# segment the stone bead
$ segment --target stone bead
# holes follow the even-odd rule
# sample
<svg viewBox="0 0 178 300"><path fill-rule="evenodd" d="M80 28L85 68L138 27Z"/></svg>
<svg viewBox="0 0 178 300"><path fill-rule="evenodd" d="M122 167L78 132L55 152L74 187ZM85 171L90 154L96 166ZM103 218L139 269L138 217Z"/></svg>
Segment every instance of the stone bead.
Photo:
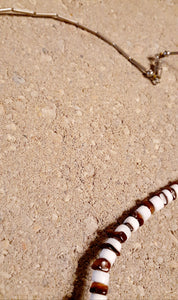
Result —
<svg viewBox="0 0 178 300"><path fill-rule="evenodd" d="M111 267L111 265L108 260L107 260L103 258L98 258L100 259L97 259L93 262L92 267L93 270L100 270L104 272L109 272L109 271Z"/></svg>
<svg viewBox="0 0 178 300"><path fill-rule="evenodd" d="M90 300L107 300L107 296L105 295L100 295L95 293L91 293L90 298Z"/></svg>
<svg viewBox="0 0 178 300"><path fill-rule="evenodd" d="M112 250L106 249L102 249L99 255L100 258L105 258L111 265L111 266L113 265L115 261L117 256Z"/></svg>
<svg viewBox="0 0 178 300"><path fill-rule="evenodd" d="M139 227L139 223L137 219L132 216L127 217L124 221L124 223L128 223L131 224L132 228L133 228L133 232L135 232Z"/></svg>
<svg viewBox="0 0 178 300"><path fill-rule="evenodd" d="M120 255L121 245L121 243L117 240L113 238L108 238L110 239L107 239L105 243L108 244L112 245Z"/></svg>
<svg viewBox="0 0 178 300"><path fill-rule="evenodd" d="M151 211L150 210L147 206L143 205L141 205L137 210L136 208L136 212L138 212L142 217L145 223L148 219L149 219L151 215Z"/></svg>
<svg viewBox="0 0 178 300"><path fill-rule="evenodd" d="M143 205L148 207L150 209L151 213L152 214L153 214L155 210L154 206L149 200L145 200L143 203Z"/></svg>
<svg viewBox="0 0 178 300"><path fill-rule="evenodd" d="M131 235L131 230L128 228L129 227L124 224L122 224L118 226L115 230L115 232L122 232L126 235L126 239L129 239Z"/></svg>
<svg viewBox="0 0 178 300"><path fill-rule="evenodd" d="M174 201L178 196L178 184L176 183L170 186L175 192L176 194L176 198L175 196Z"/></svg>
<svg viewBox="0 0 178 300"><path fill-rule="evenodd" d="M108 231L107 233L110 238L115 238L116 239L121 243L125 242L127 239L127 235L123 232L119 232L115 231L111 230L113 231Z"/></svg>
<svg viewBox="0 0 178 300"><path fill-rule="evenodd" d="M118 252L116 248L112 245L108 243L103 243L101 247L105 249L108 249L112 251L118 256L120 256L120 252Z"/></svg>
<svg viewBox="0 0 178 300"><path fill-rule="evenodd" d="M92 274L92 280L93 282L97 282L101 283L105 285L108 285L109 283L109 273L103 272L98 270L94 270Z"/></svg>
<svg viewBox="0 0 178 300"><path fill-rule="evenodd" d="M144 224L144 220L142 216L138 211L134 211L132 214L132 216L138 220L140 226L142 226Z"/></svg>
<svg viewBox="0 0 178 300"><path fill-rule="evenodd" d="M173 201L173 196L171 192L167 189L163 189L165 190L162 190L160 194L159 195L159 196L162 200L164 204L165 205L166 205L171 202Z"/></svg>
<svg viewBox="0 0 178 300"><path fill-rule="evenodd" d="M93 293L104 295L106 295L108 291L108 286L98 282L92 282L90 289L90 292Z"/></svg>
<svg viewBox="0 0 178 300"><path fill-rule="evenodd" d="M164 207L164 203L162 199L158 196L154 196L150 199L148 200L154 205L155 211L156 212L160 210Z"/></svg>

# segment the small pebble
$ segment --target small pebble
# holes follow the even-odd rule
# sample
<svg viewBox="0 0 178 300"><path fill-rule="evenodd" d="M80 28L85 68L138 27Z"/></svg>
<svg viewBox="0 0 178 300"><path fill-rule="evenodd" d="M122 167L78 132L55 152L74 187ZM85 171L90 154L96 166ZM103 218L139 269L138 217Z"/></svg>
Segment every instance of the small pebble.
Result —
<svg viewBox="0 0 178 300"><path fill-rule="evenodd" d="M11 142L15 142L16 140L17 139L13 136L9 134L7 134L7 141Z"/></svg>
<svg viewBox="0 0 178 300"><path fill-rule="evenodd" d="M167 135L170 136L174 133L174 126L171 124L167 124L166 129Z"/></svg>
<svg viewBox="0 0 178 300"><path fill-rule="evenodd" d="M52 221L55 222L58 220L58 215L56 214L52 214Z"/></svg>
<svg viewBox="0 0 178 300"><path fill-rule="evenodd" d="M2 104L0 104L0 115L4 115L5 113L5 112L4 108Z"/></svg>
<svg viewBox="0 0 178 300"><path fill-rule="evenodd" d="M71 196L68 194L67 194L64 199L65 202L69 202L71 200Z"/></svg>
<svg viewBox="0 0 178 300"><path fill-rule="evenodd" d="M3 264L4 260L4 255L0 255L0 264Z"/></svg>
<svg viewBox="0 0 178 300"><path fill-rule="evenodd" d="M0 271L0 277L2 277L6 279L10 279L11 278L11 274L10 274L6 272Z"/></svg>
<svg viewBox="0 0 178 300"><path fill-rule="evenodd" d="M38 93L37 91L32 91L31 94L32 99L33 98L37 98L39 94Z"/></svg>
<svg viewBox="0 0 178 300"><path fill-rule="evenodd" d="M82 115L82 111L78 110L77 109L76 115L77 113L77 116L81 117Z"/></svg>
<svg viewBox="0 0 178 300"><path fill-rule="evenodd" d="M15 152L17 148L16 147L15 145L11 145L8 149L10 151Z"/></svg>
<svg viewBox="0 0 178 300"><path fill-rule="evenodd" d="M86 235L90 236L91 235L95 232L96 232L98 228L98 224L97 219L92 216L88 216L85 220L84 223L85 221L86 231Z"/></svg>
<svg viewBox="0 0 178 300"><path fill-rule="evenodd" d="M6 125L7 130L15 131L16 129L16 125L13 123Z"/></svg>
<svg viewBox="0 0 178 300"><path fill-rule="evenodd" d="M125 136L126 135L130 135L130 131L128 127L129 126L125 126L123 131L124 131Z"/></svg>
<svg viewBox="0 0 178 300"><path fill-rule="evenodd" d="M25 79L19 75L15 73L14 74L12 78L14 82L20 84L24 84L25 83Z"/></svg>
<svg viewBox="0 0 178 300"><path fill-rule="evenodd" d="M145 293L144 288L141 286L137 286L137 287L139 294L140 297L144 297Z"/></svg>
<svg viewBox="0 0 178 300"><path fill-rule="evenodd" d="M34 223L33 229L35 233L38 233L41 229L41 225L36 223L35 225Z"/></svg>
<svg viewBox="0 0 178 300"><path fill-rule="evenodd" d="M163 262L163 257L159 256L157 259L157 263L160 264L164 263Z"/></svg>
<svg viewBox="0 0 178 300"><path fill-rule="evenodd" d="M49 55L42 53L40 59L41 62L51 62L52 61L52 57Z"/></svg>
<svg viewBox="0 0 178 300"><path fill-rule="evenodd" d="M85 168L85 174L86 176L93 177L95 173L95 170L92 164L88 164Z"/></svg>
<svg viewBox="0 0 178 300"><path fill-rule="evenodd" d="M52 106L47 106L43 108L42 109L42 116L47 119L52 120L54 120L56 116L56 106L54 105Z"/></svg>

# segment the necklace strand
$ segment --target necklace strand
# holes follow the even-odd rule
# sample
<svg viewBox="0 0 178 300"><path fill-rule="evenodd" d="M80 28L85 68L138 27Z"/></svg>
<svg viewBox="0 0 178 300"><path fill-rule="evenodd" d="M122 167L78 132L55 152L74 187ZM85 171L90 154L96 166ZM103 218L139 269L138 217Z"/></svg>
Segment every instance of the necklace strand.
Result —
<svg viewBox="0 0 178 300"><path fill-rule="evenodd" d="M102 249L100 253L98 258L93 262L92 267L93 270L92 275L92 281L90 289L90 300L107 300L108 287L109 281L109 273L111 268L115 261L117 256L120 256L120 251L123 243L127 241L130 237L132 232L134 232L148 220L154 212L161 210L165 206L175 200L178 196L178 181L166 186L162 189L158 191L148 199L144 200L140 206L130 215L124 220L123 224L117 226L115 230L106 232L109 238L103 243L101 247Z"/></svg>
<svg viewBox="0 0 178 300"><path fill-rule="evenodd" d="M178 55L178 51L168 51L166 50L151 57L151 60L150 69L145 68L145 67L129 55L119 46L101 33L97 31L93 30L86 26L81 24L80 23L70 19L63 17L56 13L50 13L46 12L40 13L41 12L30 11L25 9L7 8L0 8L0 15L19 16L31 17L36 18L48 18L72 25L93 35L100 39L106 43L111 46L118 52L134 66L147 78L155 85L160 82L160 79L162 74L161 59L168 56L173 55Z"/></svg>

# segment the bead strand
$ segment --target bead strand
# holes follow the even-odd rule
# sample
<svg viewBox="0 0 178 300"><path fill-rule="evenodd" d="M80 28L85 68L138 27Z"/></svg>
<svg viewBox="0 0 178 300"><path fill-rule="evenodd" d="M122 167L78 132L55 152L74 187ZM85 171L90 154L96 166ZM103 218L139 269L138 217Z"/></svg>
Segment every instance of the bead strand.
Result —
<svg viewBox="0 0 178 300"><path fill-rule="evenodd" d="M111 268L115 261L116 257L120 255L121 245L130 238L132 232L134 232L148 220L154 212L156 212L160 210L169 203L176 199L178 195L178 182L165 187L161 190L153 195L147 200L143 201L141 205L129 216L124 220L123 224L119 225L115 230L107 232L109 238L103 243L101 251L98 258L93 262L92 266L91 266L93 270L92 275L92 281L90 289L90 300L107 300L108 287L109 281L109 273Z"/></svg>

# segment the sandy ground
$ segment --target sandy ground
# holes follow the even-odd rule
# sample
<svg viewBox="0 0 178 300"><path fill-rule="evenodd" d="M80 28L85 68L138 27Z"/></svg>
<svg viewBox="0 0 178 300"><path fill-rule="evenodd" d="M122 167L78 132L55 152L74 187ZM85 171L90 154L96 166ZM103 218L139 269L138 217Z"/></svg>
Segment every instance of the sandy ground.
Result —
<svg viewBox="0 0 178 300"><path fill-rule="evenodd" d="M123 213L133 207L138 199L142 200L150 193L178 177L176 166L176 98L178 74L178 61L176 56L165 59L162 80L158 86L154 86L112 48L97 38L74 27L51 20L10 17L0 17L0 136L1 140L0 169L0 299L73 299L78 300L88 299L91 271L89 266L96 256L103 237L102 231L118 220L123 221ZM123 47L129 54L148 67L147 57L165 49L176 50L176 21L178 9L177 1L129 0L116 1L34 0L15 1L0 0L0 7L14 7L53 12L72 18L101 32ZM110 279L109 300L154 299L178 299L176 286L177 250L178 241L176 237L176 201L153 217L123 246L122 253L112 270Z"/></svg>

